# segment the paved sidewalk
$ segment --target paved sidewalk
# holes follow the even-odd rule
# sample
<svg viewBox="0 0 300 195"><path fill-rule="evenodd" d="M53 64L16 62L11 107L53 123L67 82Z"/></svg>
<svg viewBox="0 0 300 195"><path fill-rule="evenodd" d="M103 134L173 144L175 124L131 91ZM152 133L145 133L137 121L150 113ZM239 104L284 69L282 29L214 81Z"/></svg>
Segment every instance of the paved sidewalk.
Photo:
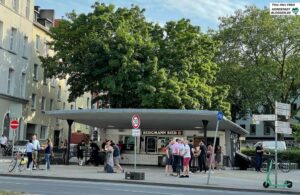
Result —
<svg viewBox="0 0 300 195"><path fill-rule="evenodd" d="M272 188L267 189L263 188L262 184L267 174L251 171L225 170L215 171L211 176L210 185L206 185L208 174L198 173L190 174L190 178L180 178L172 176L165 176L163 167L150 167L145 166L141 167L137 166L137 172L145 172L145 180L141 181L125 180L125 173L113 173L109 174L103 172L103 166L96 167L92 166L83 166L71 165L67 166L63 165L54 165L51 167L51 171L47 172L44 170L25 171L20 173L8 173L7 168L8 164L4 162L0 162L0 176L10 176L31 177L78 180L92 181L121 182L127 182L148 184L172 186L178 186L200 188L210 188L226 190L226 189L247 191L276 192L287 194L300 194L300 170L292 171L288 173L283 173L279 172L278 176L280 184L286 180L290 180L294 183L292 189L284 188L280 188L276 189ZM125 166L125 171L133 171L133 166ZM274 180L274 173L272 176L272 183Z"/></svg>

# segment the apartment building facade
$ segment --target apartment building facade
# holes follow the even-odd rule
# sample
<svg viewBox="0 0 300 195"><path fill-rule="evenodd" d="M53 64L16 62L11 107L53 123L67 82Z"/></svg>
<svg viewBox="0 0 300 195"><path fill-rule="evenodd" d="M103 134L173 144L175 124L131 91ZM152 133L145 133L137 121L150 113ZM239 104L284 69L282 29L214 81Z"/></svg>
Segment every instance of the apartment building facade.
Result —
<svg viewBox="0 0 300 195"><path fill-rule="evenodd" d="M41 9L37 6L34 6L34 0L26 0L22 1L10 0L2 0L0 3L0 40L0 52L1 82L6 84L0 86L0 111L2 120L0 122L0 133L4 133L11 141L13 134L9 127L9 123L13 119L19 120L21 126L16 131L15 140L24 140L29 139L33 134L37 134L40 140L46 140L49 136L57 147L62 140L67 138L68 127L67 122L56 119L45 114L45 112L50 110L73 109L83 109L90 108L91 95L88 92L74 102L69 103L67 100L69 95L67 83L65 79L61 80L56 78L46 78L44 70L39 59L39 56L53 55L54 53L47 44L51 40L49 30L54 24L54 10ZM89 133L90 129L87 125L75 124L72 131L79 131ZM18 9L14 9L15 4L18 4Z"/></svg>
<svg viewBox="0 0 300 195"><path fill-rule="evenodd" d="M274 122L268 121L262 121L254 123L251 116L249 115L248 115L237 121L237 125L238 124L245 129L249 131L249 132L248 136L247 134L244 141L243 140L243 145L249 147L251 147L256 143L260 141L272 141L275 139ZM297 144L293 136L294 135L290 135L284 134L284 139L286 143L289 148L297 146ZM300 117L300 112L298 112L295 116L290 119L290 124L295 124L299 123ZM297 109L300 105L300 99L298 99L295 103L291 105L291 107L292 111L297 110Z"/></svg>

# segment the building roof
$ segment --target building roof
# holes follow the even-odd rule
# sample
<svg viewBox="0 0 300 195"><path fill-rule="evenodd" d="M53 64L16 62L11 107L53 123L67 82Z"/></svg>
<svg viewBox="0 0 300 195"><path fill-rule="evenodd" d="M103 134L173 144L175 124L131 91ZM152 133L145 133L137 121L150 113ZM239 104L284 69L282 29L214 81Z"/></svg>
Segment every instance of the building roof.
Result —
<svg viewBox="0 0 300 195"><path fill-rule="evenodd" d="M60 119L70 120L95 127L109 129L132 129L131 119L134 114L138 114L141 120L140 129L145 130L199 130L203 129L203 124L202 120L209 120L207 128L209 130L215 130L216 128L218 111L196 110L186 110L164 109L99 109L95 110L89 109L81 110L66 110L46 111L47 114ZM236 133L243 135L248 134L248 131L224 117L224 118L219 124L219 130L230 130Z"/></svg>

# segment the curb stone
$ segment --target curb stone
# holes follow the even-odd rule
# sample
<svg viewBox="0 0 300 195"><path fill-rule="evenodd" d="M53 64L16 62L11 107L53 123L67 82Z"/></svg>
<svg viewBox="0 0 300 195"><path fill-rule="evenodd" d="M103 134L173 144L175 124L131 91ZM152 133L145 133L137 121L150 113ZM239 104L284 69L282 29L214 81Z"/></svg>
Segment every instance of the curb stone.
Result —
<svg viewBox="0 0 300 195"><path fill-rule="evenodd" d="M158 182L137 181L133 180L115 180L101 179L79 178L58 177L54 176L46 176L20 175L4 174L0 174L0 176L5 177L27 178L42 179L54 180L75 181L95 182L114 183L138 184L145 185L155 185L153 186L157 185L161 186L163 184ZM198 185L176 184L171 184L163 183L164 184L163 185L167 187L178 187L187 188L202 189L221 190L232 191L249 192L253 192L274 193L295 194L299 195L300 192L288 190L280 189L257 189L237 188L221 186L213 185L214 184L208 185Z"/></svg>

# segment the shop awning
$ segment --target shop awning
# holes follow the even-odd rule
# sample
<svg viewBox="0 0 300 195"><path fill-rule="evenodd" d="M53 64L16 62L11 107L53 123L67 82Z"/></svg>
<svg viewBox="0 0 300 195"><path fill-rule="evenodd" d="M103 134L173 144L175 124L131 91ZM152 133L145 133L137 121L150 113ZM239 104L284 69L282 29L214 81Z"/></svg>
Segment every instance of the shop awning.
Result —
<svg viewBox="0 0 300 195"><path fill-rule="evenodd" d="M95 127L109 129L132 129L131 120L133 115L137 113L140 117L141 121L140 129L145 130L199 130L203 129L203 120L208 120L207 130L215 130L217 122L217 111L197 110L185 110L163 109L101 109L93 110L91 109L81 110L65 110L47 111L46 114L47 114L60 119L70 120ZM249 134L247 133L249 132L238 125L229 120L225 118L219 123L219 130L230 130L241 135Z"/></svg>

